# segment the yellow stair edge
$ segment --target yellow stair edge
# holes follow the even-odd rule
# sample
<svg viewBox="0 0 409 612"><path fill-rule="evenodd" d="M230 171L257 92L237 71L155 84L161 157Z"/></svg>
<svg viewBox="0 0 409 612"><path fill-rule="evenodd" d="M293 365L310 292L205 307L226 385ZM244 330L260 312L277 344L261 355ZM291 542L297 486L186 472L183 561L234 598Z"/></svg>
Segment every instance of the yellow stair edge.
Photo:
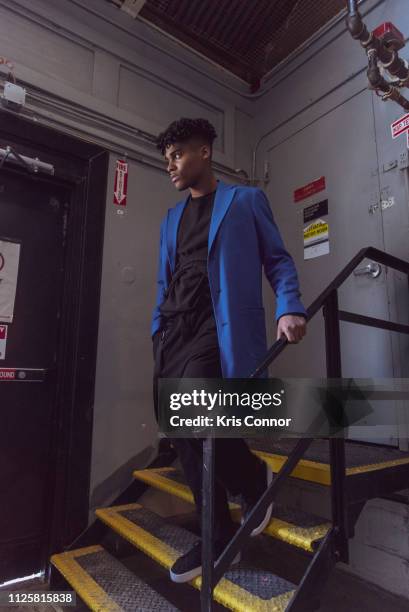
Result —
<svg viewBox="0 0 409 612"><path fill-rule="evenodd" d="M313 543L317 540L323 538L327 533L331 525L328 521L312 527L301 527L285 521L272 517L271 521L263 532L275 538L310 552L314 551ZM194 504L193 494L188 486L165 477L163 473L175 471L173 467L166 468L156 468L141 470L135 470L132 475L137 479L190 503ZM230 502L229 505L232 512L232 517L234 521L239 523L241 519L241 511L238 504Z"/></svg>
<svg viewBox="0 0 409 612"><path fill-rule="evenodd" d="M327 486L331 485L330 465L325 463L305 459L301 459L291 473L291 477ZM375 463L346 468L346 476L352 476L385 469L397 467L403 465L409 465L409 457L396 459ZM257 455L269 465L274 473L278 472L288 457L285 455L274 454L263 451L252 450L253 453ZM179 490L176 485L174 492L169 485L165 490L173 493L186 501L191 502L191 496L187 497L185 493Z"/></svg>
<svg viewBox="0 0 409 612"><path fill-rule="evenodd" d="M114 507L97 509L95 512L99 519L124 538L164 567L169 570L180 554L177 550L119 514L122 511L143 508L140 504L132 503ZM223 577L214 589L214 599L226 607L236 612L248 612L253 610L259 612L285 612L288 603L295 591L293 590L268 600L263 600ZM201 584L201 575L188 583L200 590Z"/></svg>
<svg viewBox="0 0 409 612"><path fill-rule="evenodd" d="M357 474L361 474L379 470L391 468L409 464L409 457L404 458L386 461L373 464L369 464L348 468L347 467L346 474L352 476Z"/></svg>
<svg viewBox="0 0 409 612"><path fill-rule="evenodd" d="M330 468L329 464L317 462L306 459L301 459L290 474L291 477L328 486L330 486L331 482ZM253 452L271 466L273 473L277 473L288 458L286 455L273 454L263 451L254 451Z"/></svg>
<svg viewBox="0 0 409 612"><path fill-rule="evenodd" d="M191 504L195 503L191 489L186 485L162 476L164 472L172 473L176 469L172 467L165 467L163 468L151 468L140 470L134 470L133 473L134 478L135 478L157 488L173 495ZM229 505L231 509L238 508L237 504L230 503Z"/></svg>
<svg viewBox="0 0 409 612"><path fill-rule="evenodd" d="M51 563L57 568L67 581L80 596L90 609L99 612L122 612L122 608L113 601L109 596L81 566L76 562L76 558L88 554L104 550L100 545L93 545L79 549L53 554L50 559Z"/></svg>
<svg viewBox="0 0 409 612"><path fill-rule="evenodd" d="M269 535L296 547L301 548L309 552L314 552L315 550L313 543L325 537L331 527L331 523L327 522L313 527L302 528L281 520L277 518L273 518L263 532Z"/></svg>
<svg viewBox="0 0 409 612"><path fill-rule="evenodd" d="M289 476L327 486L331 486L330 464L304 459L302 458ZM396 467L403 465L409 465L409 457L399 458L385 461L352 467L346 468L346 476L354 476L360 474ZM277 473L287 459L287 455L282 455L274 454L263 451L252 450L252 452L268 463L274 472Z"/></svg>

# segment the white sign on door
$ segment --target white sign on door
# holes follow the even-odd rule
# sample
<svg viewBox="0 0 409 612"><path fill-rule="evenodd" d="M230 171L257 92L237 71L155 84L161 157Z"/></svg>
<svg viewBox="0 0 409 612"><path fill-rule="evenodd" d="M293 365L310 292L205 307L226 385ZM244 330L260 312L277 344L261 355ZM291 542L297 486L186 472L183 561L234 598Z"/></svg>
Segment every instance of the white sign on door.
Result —
<svg viewBox="0 0 409 612"><path fill-rule="evenodd" d="M0 325L0 360L4 360L6 355L7 332L7 325Z"/></svg>
<svg viewBox="0 0 409 612"><path fill-rule="evenodd" d="M14 307L17 284L19 260L20 254L20 244L4 240L0 240L0 321L10 323L13 321Z"/></svg>

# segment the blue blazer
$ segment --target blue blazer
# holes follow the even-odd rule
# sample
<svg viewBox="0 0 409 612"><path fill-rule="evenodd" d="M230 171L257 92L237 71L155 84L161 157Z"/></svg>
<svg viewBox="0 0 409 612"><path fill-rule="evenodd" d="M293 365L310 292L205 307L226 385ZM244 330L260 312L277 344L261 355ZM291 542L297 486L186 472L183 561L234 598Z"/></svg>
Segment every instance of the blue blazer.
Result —
<svg viewBox="0 0 409 612"><path fill-rule="evenodd" d="M260 363L267 350L265 315L262 297L262 267L276 296L276 321L284 314L298 313L306 316L305 308L301 302L297 272L292 258L285 248L265 193L260 188L228 184L218 179L208 238L208 276L217 329L223 378L247 378ZM178 226L184 209L188 201L188 197L169 210L161 223L156 305L153 312L151 331L152 336L162 325L159 308L175 268Z"/></svg>

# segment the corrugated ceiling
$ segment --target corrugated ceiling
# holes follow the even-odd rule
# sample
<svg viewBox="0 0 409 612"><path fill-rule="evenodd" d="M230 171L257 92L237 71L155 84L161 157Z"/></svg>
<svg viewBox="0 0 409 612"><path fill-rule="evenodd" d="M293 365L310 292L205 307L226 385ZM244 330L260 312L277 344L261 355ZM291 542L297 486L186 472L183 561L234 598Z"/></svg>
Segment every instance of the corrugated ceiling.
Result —
<svg viewBox="0 0 409 612"><path fill-rule="evenodd" d="M126 0L138 8L142 4L139 14L142 18L158 27L246 81L252 91L257 91L261 78L347 6L345 0L149 0L143 3L136 0ZM118 5L123 4L124 0L108 0Z"/></svg>

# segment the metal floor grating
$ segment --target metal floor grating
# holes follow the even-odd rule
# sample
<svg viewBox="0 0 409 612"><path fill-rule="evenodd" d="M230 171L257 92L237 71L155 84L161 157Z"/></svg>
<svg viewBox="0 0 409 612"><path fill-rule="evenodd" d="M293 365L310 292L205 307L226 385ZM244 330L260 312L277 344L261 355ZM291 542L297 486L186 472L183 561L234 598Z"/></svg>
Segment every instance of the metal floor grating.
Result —
<svg viewBox="0 0 409 612"><path fill-rule="evenodd" d="M321 525L326 521L321 517L306 513L298 509L274 502L272 516L281 520L307 528ZM186 486L186 482L182 470L175 469L173 470L168 470L156 469L155 472L163 477L170 479ZM240 496L229 496L229 501L233 503L240 504Z"/></svg>
<svg viewBox="0 0 409 612"><path fill-rule="evenodd" d="M188 551L197 539L196 535L181 527L167 523L159 516L138 504L126 504L128 505L96 510L97 516L121 535L166 567L170 567L178 557ZM270 572L250 567L243 563L239 563L228 570L221 581L216 587L214 593L215 599L230 609L245 612L252 609L259 610L283 612L295 589L296 585ZM201 578L197 577L191 582L196 588L200 588Z"/></svg>
<svg viewBox="0 0 409 612"><path fill-rule="evenodd" d="M404 459L409 459L409 452L405 452L392 448L362 444L347 441L345 446L346 462L346 468L352 468L377 464ZM287 456L295 446L297 439L289 438L274 440L255 438L246 440L251 449L267 453ZM328 440L314 440L309 448L304 455L302 459L325 464L329 464L329 444Z"/></svg>
<svg viewBox="0 0 409 612"><path fill-rule="evenodd" d="M312 552L316 549L319 543L328 532L331 526L330 522L326 519L280 503L276 502L273 505L272 516L270 521L263 533L293 546ZM192 492L185 482L182 471L167 467L133 471L134 477L158 489L182 499L190 503L194 503ZM232 517L235 522L241 522L241 511L238 496L228 498Z"/></svg>
<svg viewBox="0 0 409 612"><path fill-rule="evenodd" d="M107 612L178 612L178 608L174 606L99 545L96 545L51 556L51 560L70 584L92 610Z"/></svg>
<svg viewBox="0 0 409 612"><path fill-rule="evenodd" d="M199 539L195 535L183 528L165 523L162 518L145 508L139 506L139 508L120 511L118 513L147 531L154 536L170 546L181 554L185 554L193 545ZM225 578L246 591L265 600L270 600L271 598L293 589L295 585L281 578L263 570L253 568L249 568L240 563L226 571Z"/></svg>

